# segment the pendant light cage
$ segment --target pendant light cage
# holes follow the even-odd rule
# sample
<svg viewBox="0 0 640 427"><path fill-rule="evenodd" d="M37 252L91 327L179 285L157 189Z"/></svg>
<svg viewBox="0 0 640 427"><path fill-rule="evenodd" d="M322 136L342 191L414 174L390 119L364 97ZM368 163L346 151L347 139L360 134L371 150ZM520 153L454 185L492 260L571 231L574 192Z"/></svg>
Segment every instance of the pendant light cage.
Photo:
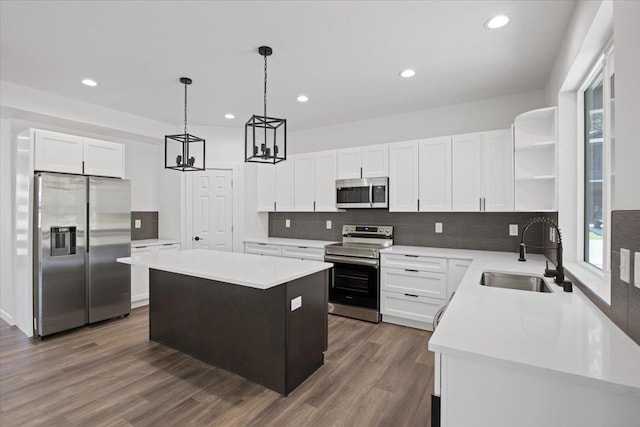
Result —
<svg viewBox="0 0 640 427"><path fill-rule="evenodd" d="M184 84L185 90L184 123L184 134L168 135L165 136L165 168L184 172L189 171L205 171L205 140L194 135L189 134L187 130L187 86L191 84L192 80L186 77L181 77L180 82Z"/></svg>
<svg viewBox="0 0 640 427"><path fill-rule="evenodd" d="M280 162L286 160L286 119L275 118L267 116L267 57L271 55L273 51L269 46L261 46L258 50L259 54L264 57L264 111L263 115L254 115L245 123L245 162L264 163L275 164Z"/></svg>

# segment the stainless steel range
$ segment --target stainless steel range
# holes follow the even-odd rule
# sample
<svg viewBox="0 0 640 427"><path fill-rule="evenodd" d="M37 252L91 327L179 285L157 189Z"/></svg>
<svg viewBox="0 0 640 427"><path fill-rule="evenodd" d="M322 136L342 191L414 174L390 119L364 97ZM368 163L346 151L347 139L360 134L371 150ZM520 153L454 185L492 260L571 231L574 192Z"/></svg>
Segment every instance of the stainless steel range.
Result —
<svg viewBox="0 0 640 427"><path fill-rule="evenodd" d="M329 292L329 312L335 314L377 323L380 321L380 291L379 287L380 279L380 259L379 250L393 245L393 226L344 225L342 229L343 243L325 246L325 261L334 263Z"/></svg>

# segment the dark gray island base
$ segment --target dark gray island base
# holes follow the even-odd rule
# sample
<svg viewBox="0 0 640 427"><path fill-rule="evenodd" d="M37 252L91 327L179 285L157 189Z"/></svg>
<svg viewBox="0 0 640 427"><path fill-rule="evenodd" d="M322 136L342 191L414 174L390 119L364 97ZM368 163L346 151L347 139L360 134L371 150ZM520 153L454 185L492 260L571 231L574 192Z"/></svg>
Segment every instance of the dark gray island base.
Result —
<svg viewBox="0 0 640 427"><path fill-rule="evenodd" d="M323 365L327 342L328 269L272 287L265 290L158 270L149 269L150 296L149 313L150 339L178 350L214 366L230 371L276 391L286 396ZM292 311L292 300L302 296L302 306Z"/></svg>

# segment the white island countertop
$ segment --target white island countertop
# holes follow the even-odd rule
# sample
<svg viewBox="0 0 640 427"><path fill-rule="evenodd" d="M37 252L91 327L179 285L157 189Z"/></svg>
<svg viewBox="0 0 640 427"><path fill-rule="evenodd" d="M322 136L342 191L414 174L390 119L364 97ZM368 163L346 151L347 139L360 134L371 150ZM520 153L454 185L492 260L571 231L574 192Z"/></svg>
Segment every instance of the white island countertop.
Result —
<svg viewBox="0 0 640 427"><path fill-rule="evenodd" d="M545 279L553 293L540 293L481 286L479 282L483 271L497 271L530 274L541 277L545 267L545 258L541 255L527 255L527 262L517 262L518 253L395 246L380 252L473 260L429 342L429 349L439 353L486 361L534 371L538 374L586 385L598 387L640 398L640 346L633 341L604 314L574 285L572 293L566 293L550 279Z"/></svg>
<svg viewBox="0 0 640 427"><path fill-rule="evenodd" d="M334 264L317 261L302 260L291 258L269 257L259 255L198 249L190 250L139 255L117 259L118 262L138 266L218 281L260 289L268 289L299 278L331 268Z"/></svg>

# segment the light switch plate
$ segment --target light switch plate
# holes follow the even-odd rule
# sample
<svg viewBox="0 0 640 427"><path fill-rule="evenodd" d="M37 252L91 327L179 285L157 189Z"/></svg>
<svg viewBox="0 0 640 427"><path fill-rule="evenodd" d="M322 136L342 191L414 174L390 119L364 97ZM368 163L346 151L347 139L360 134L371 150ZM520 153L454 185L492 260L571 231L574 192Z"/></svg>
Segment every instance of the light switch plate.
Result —
<svg viewBox="0 0 640 427"><path fill-rule="evenodd" d="M285 226L286 228L290 228L291 223L290 220L291 219L286 219L285 222Z"/></svg>
<svg viewBox="0 0 640 427"><path fill-rule="evenodd" d="M634 286L640 289L640 252L635 252L634 259Z"/></svg>
<svg viewBox="0 0 640 427"><path fill-rule="evenodd" d="M141 220L139 219L135 219L134 223L134 227L137 229L140 229L141 227Z"/></svg>
<svg viewBox="0 0 640 427"><path fill-rule="evenodd" d="M630 284L630 250L622 248L620 250L620 279L625 282Z"/></svg>
<svg viewBox="0 0 640 427"><path fill-rule="evenodd" d="M435 233L443 233L443 224L438 222L436 223L435 224Z"/></svg>
<svg viewBox="0 0 640 427"><path fill-rule="evenodd" d="M327 220L326 223L326 229L332 229L332 222L331 220Z"/></svg>
<svg viewBox="0 0 640 427"><path fill-rule="evenodd" d="M509 235L512 236L518 236L518 224L509 224Z"/></svg>
<svg viewBox="0 0 640 427"><path fill-rule="evenodd" d="M291 300L291 311L294 311L298 309L302 306L302 297L300 296L297 297Z"/></svg>

